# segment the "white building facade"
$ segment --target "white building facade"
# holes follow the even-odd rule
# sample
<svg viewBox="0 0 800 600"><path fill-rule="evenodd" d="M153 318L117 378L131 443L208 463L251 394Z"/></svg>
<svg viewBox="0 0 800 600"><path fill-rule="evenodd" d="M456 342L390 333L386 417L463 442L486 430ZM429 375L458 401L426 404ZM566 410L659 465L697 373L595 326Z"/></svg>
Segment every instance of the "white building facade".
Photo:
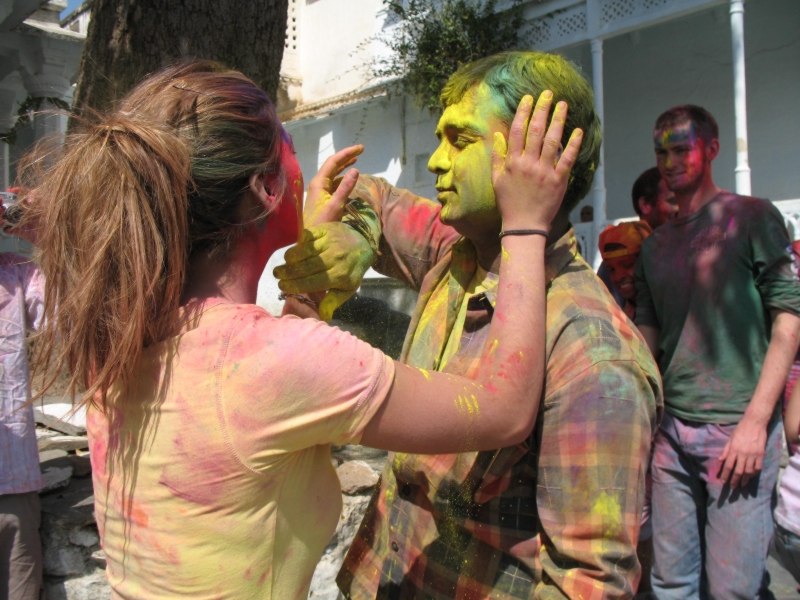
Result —
<svg viewBox="0 0 800 600"><path fill-rule="evenodd" d="M578 64L593 85L604 130L603 159L591 193L572 214L587 260L596 261L596 235L609 222L635 216L629 192L638 174L655 164L651 130L658 114L675 105L689 103L705 106L719 121L721 152L714 165L715 179L721 187L775 200L800 238L800 166L800 121L795 100L800 92L800 2L794 0L618 0L530 0L523 5L533 48L558 53ZM427 171L427 160L438 144L433 134L437 116L416 108L410 99L387 95L385 88L369 80L361 66L386 48L369 40L389 26L382 0L290 0L296 35L284 64L292 63L291 81L284 79L285 98L293 99L278 106L287 129L292 135L304 174L310 179L327 156L346 146L359 142L367 147L357 166L362 172L381 175L394 184L431 198L435 197L434 176ZM594 222L578 224L580 209L588 204L594 207Z"/></svg>
<svg viewBox="0 0 800 600"><path fill-rule="evenodd" d="M629 191L637 175L655 164L651 138L652 126L659 113L676 104L696 103L710 110L719 121L721 152L714 165L716 180L722 187L775 200L796 238L800 231L800 118L795 103L800 94L800 0L528 0L523 7L532 48L563 54L578 65L592 83L604 130L603 159L590 195L574 210L573 219L587 260L596 261L595 238L607 222L634 217ZM366 148L357 168L427 197L435 197L434 176L427 171L427 161L437 144L434 132L437 116L416 107L411 99L388 94L384 83L371 80L363 67L387 48L371 39L391 27L382 0L289 0L285 53L278 96L279 112L293 138L307 181L329 155L346 146L361 142ZM65 0L0 0L0 130L10 125L18 107L28 96L55 97L70 102L88 20L87 3L62 22L57 19ZM16 147L0 143L0 185L12 184L14 161L36 140L64 129L64 118L41 115L21 133ZM278 309L276 283L266 275L258 301L272 310ZM580 209L589 204L595 210L593 223L579 223Z"/></svg>

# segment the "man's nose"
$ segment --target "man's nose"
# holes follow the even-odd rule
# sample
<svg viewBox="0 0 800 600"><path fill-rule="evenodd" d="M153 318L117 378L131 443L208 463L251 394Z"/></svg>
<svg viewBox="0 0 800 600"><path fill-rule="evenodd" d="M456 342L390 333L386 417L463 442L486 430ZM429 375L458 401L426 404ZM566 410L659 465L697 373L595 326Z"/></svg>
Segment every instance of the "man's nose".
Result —
<svg viewBox="0 0 800 600"><path fill-rule="evenodd" d="M451 166L450 160L444 147L444 142L442 142L437 149L431 156L427 165L429 171L437 175L445 173L450 170Z"/></svg>

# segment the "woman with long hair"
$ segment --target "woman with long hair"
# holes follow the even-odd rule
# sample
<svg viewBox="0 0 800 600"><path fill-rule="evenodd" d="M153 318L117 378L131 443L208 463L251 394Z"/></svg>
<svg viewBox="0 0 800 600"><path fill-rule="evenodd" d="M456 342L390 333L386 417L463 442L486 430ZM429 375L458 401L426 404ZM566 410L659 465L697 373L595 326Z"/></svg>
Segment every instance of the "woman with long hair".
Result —
<svg viewBox="0 0 800 600"><path fill-rule="evenodd" d="M71 390L86 405L98 524L115 598L305 598L315 566L339 519L341 497L328 445L356 443L403 452L443 453L496 448L523 442L535 422L544 376L544 235L503 236L500 293L482 368L476 380L420 371L397 363L350 335L314 319L274 318L255 304L257 283L273 251L296 241L301 230L302 177L290 143L266 94L243 75L209 62L192 62L163 70L140 83L110 115L67 136L60 158L48 171L25 216L37 227L41 267L46 277L45 324L34 363L48 382L64 367L70 372ZM549 101L525 97L507 139L496 133L493 182L506 229L547 231L561 201L580 142L579 132L557 158L566 107L558 109L545 139ZM358 174L346 175L337 190L332 182L360 150L354 147L329 160L309 188L311 205L341 209Z"/></svg>

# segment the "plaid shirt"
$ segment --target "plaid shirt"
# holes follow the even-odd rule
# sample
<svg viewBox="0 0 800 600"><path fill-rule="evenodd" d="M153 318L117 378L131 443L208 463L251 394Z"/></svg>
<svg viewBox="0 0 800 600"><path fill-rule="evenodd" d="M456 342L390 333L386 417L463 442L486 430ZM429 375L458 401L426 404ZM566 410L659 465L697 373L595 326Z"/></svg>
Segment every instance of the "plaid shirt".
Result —
<svg viewBox="0 0 800 600"><path fill-rule="evenodd" d="M391 457L336 581L347 599L425 599L628 598L635 593L640 573L636 552L650 444L663 405L659 372L643 340L578 253L572 230L546 250L547 309L545 393L534 431L526 443L500 450L436 456L396 454ZM460 347L442 370L474 377L486 341L496 292L489 282L485 292L467 298L465 292L477 268L474 245L438 220L440 205L394 188L382 180L362 177L354 195L371 206L382 229L379 271L402 278L421 292L403 352L403 360L413 366L438 369L450 333L461 331ZM455 322L464 301L468 302L463 324Z"/></svg>

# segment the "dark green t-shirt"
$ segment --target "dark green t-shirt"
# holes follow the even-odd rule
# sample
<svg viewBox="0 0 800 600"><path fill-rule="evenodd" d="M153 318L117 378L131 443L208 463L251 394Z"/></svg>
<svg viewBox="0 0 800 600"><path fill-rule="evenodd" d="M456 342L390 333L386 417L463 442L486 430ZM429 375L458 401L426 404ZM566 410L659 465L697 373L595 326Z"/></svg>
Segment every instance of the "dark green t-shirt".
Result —
<svg viewBox="0 0 800 600"><path fill-rule="evenodd" d="M659 344L661 352L659 364L663 379L666 410L680 418L711 423L738 423L755 391L768 346L771 325L770 310L787 311L800 316L800 285L787 231L781 213L768 201L723 192L697 212L659 227L644 241L636 270L637 303L636 324L661 328Z"/></svg>

